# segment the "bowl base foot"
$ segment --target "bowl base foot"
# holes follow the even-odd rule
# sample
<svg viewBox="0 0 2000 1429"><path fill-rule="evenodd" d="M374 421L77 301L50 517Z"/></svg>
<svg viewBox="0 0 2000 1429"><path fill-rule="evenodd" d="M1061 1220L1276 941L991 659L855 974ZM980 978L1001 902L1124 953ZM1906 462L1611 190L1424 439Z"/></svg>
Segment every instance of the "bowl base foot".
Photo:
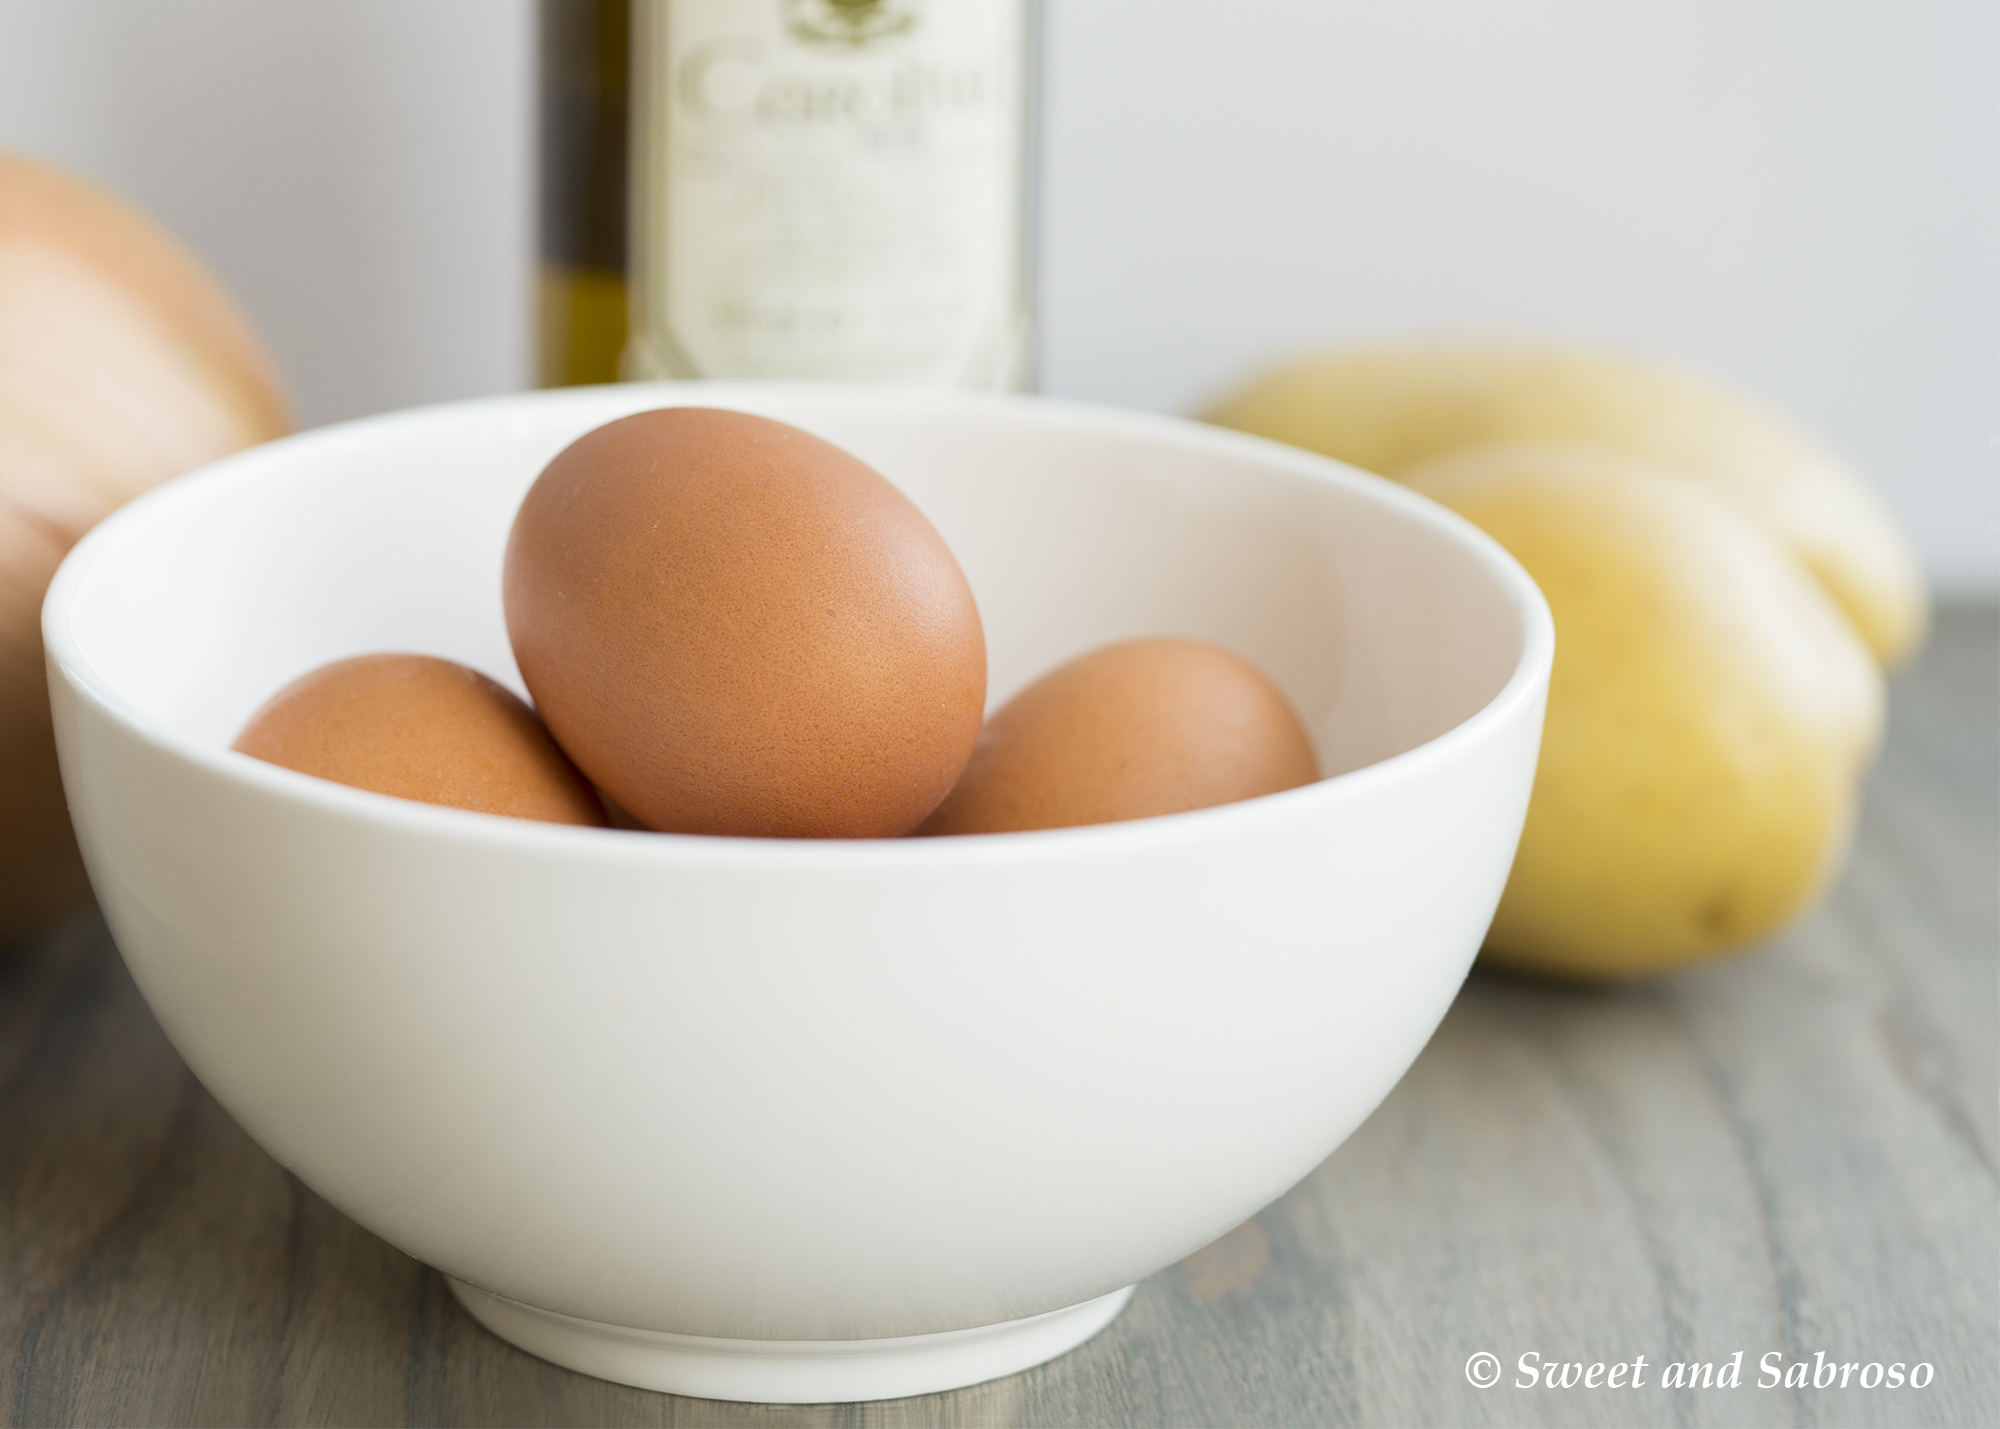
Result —
<svg viewBox="0 0 2000 1429"><path fill-rule="evenodd" d="M571 1317L501 1297L446 1277L453 1294L478 1322L515 1346L562 1366L613 1382L693 1397L765 1403L822 1403L892 1398L951 1390L1014 1373L1057 1357L1097 1334L1126 1306L1134 1287L1041 1315L981 1327L906 1337L858 1340L790 1341L714 1338L632 1328Z"/></svg>

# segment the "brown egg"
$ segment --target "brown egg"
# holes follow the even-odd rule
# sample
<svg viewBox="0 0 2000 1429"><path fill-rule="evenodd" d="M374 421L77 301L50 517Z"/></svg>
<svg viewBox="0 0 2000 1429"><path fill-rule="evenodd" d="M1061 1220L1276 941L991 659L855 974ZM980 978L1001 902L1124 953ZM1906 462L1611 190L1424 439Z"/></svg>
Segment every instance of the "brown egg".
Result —
<svg viewBox="0 0 2000 1429"><path fill-rule="evenodd" d="M987 721L962 778L916 834L943 835L1033 830L1114 822L1203 808L1297 787L1319 778L1309 738L1282 692L1251 664L1222 647L1187 639L1155 638L1110 645L1075 658L1021 691Z"/></svg>
<svg viewBox="0 0 2000 1429"><path fill-rule="evenodd" d="M521 504L506 552L503 589L508 630L526 683L556 739L603 792L652 830L789 837L883 837L905 833L929 813L960 773L977 736L985 689L985 645L974 598L950 550L920 511L881 475L835 446L780 422L737 412L682 407L637 414L589 432L551 461Z"/></svg>
<svg viewBox="0 0 2000 1429"><path fill-rule="evenodd" d="M231 747L268 762L351 786L422 802L541 821L602 826L607 818L591 788L550 737L533 710L512 693L476 671L443 659L411 654L374 654L338 661L308 673L279 692L254 715Z"/></svg>

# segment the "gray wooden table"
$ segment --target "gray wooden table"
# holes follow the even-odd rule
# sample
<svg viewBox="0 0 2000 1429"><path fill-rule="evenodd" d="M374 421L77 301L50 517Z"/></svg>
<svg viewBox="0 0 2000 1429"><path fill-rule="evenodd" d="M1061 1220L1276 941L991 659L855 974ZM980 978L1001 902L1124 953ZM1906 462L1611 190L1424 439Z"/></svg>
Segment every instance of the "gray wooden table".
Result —
<svg viewBox="0 0 2000 1429"><path fill-rule="evenodd" d="M2000 957L2000 619L1990 608L1946 611L1927 653L1894 690L1888 746L1872 779L1852 864L1826 904L1754 956L1632 988L1585 992L1475 974L1412 1072L1348 1144L1261 1216L1142 1286L1128 1311L1097 1339L1054 1364L957 1393L869 1405L762 1407L679 1399L590 1380L531 1358L484 1332L456 1307L439 1278L336 1213L262 1154L193 1081L139 999L100 923L88 918L0 958L0 1422L15 1424L462 1424L861 1425L2000 1424L2000 1137L1996 973ZM1644 1359L1643 1388L1519 1387L1522 1357L1584 1365ZM1760 1365L1821 1361L1849 1370L1846 1386L1759 1388ZM1672 1363L1727 1363L1742 1350L1740 1386L1663 1389ZM1869 1364L1932 1367L1925 1386L1861 1388ZM1470 1383L1468 1360L1493 1355L1498 1384Z"/></svg>

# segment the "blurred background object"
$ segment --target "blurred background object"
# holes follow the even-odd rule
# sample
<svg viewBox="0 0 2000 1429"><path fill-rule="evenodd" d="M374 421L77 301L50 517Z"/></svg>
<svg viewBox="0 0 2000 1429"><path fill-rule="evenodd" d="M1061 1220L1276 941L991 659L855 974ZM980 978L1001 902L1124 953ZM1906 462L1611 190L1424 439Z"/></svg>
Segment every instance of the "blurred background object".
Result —
<svg viewBox="0 0 2000 1429"><path fill-rule="evenodd" d="M1222 10L1188 0L1098 0L1047 7L1040 246L1041 388L1053 394L1163 410L1196 410L1268 363L1301 350L1380 339L1527 338L1614 346L1690 368L1798 417L1867 471L1912 533L1943 595L2000 591L1993 464L2000 417L2000 87L1991 83L2000 7L1925 0L1891 8L1861 0L1692 0L1670 7L1574 0L1415 0L1394 6L1272 0ZM333 7L245 0L11 0L0 12L0 142L98 178L159 215L220 271L273 342L307 424L532 382L536 12L529 0L351 0Z"/></svg>
<svg viewBox="0 0 2000 1429"><path fill-rule="evenodd" d="M1036 23L1032 0L633 0L629 339L619 370L628 377L868 381L1007 390L1032 382L1031 191Z"/></svg>
<svg viewBox="0 0 2000 1429"><path fill-rule="evenodd" d="M540 0L538 25L536 380L543 387L615 381L627 334L626 245L631 0Z"/></svg>
<svg viewBox="0 0 2000 1429"><path fill-rule="evenodd" d="M72 829L58 763L41 629L43 597L58 565L84 533L122 503L173 477L290 430L287 400L262 343L228 292L203 265L148 216L84 181L0 149L0 944L87 904L91 890Z"/></svg>

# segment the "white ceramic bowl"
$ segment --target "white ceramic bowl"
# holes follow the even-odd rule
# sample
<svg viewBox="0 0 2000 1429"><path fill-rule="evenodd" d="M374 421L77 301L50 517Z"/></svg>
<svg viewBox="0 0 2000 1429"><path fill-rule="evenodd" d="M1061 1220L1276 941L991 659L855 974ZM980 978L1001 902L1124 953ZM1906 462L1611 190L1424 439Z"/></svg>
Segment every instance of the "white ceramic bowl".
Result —
<svg viewBox="0 0 2000 1429"><path fill-rule="evenodd" d="M310 432L223 461L133 503L89 534L60 569L44 613L65 786L97 893L136 981L189 1066L253 1137L310 1186L378 1235L447 1273L474 1314L536 1353L609 1378L722 1398L862 1399L972 1383L1058 1354L1115 1315L1126 1288L1251 1215L1306 1174L1356 1127L1409 1066L1458 989L1497 902L1527 805L1553 645L1547 607L1520 567L1467 523L1400 488L1316 457L1186 422L1031 399L719 385L578 389L416 411ZM309 667L363 651L405 649L457 658L519 689L498 599L501 551L517 501L549 457L581 432L629 411L674 403L741 407L800 424L866 458L922 506L958 555L981 605L995 703L1068 656L1119 637L1177 633L1227 644L1275 677L1313 731L1327 779L1304 789L1212 810L1095 828L935 840L786 842L561 828L409 803L325 783L231 753L228 742L262 700Z"/></svg>

